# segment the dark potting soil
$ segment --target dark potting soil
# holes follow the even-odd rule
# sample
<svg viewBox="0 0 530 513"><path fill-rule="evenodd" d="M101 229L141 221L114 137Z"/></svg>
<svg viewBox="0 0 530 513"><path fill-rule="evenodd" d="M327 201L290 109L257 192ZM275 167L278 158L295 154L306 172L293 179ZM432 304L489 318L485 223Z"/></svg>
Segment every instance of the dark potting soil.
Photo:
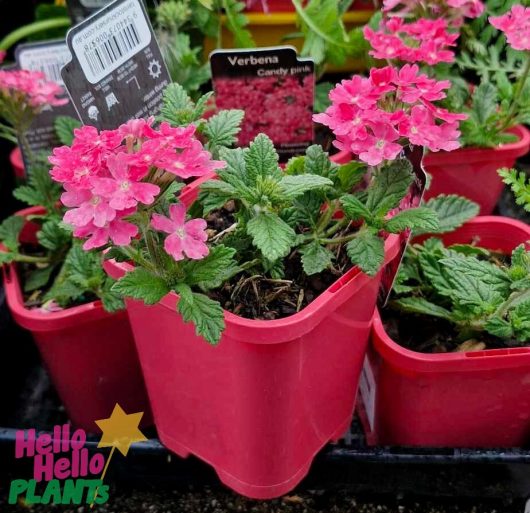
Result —
<svg viewBox="0 0 530 513"><path fill-rule="evenodd" d="M208 293L211 298L219 301L224 309L242 317L251 319L272 320L287 317L300 311L313 301L351 268L352 264L342 246L338 245L335 249L336 258L332 269L310 276L304 274L299 254L295 251L285 259L284 277L280 279L273 279L253 274L245 273L239 274L221 288ZM234 207L233 202L228 202L224 208L212 212L207 218L210 240L214 239L222 232L229 229L236 222L233 215ZM337 235L347 234L347 230Z"/></svg>

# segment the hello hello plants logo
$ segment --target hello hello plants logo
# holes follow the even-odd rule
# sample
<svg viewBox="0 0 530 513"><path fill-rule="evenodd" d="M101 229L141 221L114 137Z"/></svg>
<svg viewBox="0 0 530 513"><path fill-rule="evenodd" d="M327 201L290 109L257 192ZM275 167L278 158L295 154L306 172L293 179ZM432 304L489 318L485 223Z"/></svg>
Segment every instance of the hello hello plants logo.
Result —
<svg viewBox="0 0 530 513"><path fill-rule="evenodd" d="M96 421L97 425L103 433L97 447L102 448L112 447L108 457L101 453L91 454L85 446L87 439L85 431L80 429L72 430L71 425L55 426L52 433L37 434L35 429L16 431L15 459L28 458L33 459L33 479L16 479L11 482L8 500L8 504L15 504L21 499L26 504L50 504L73 505L88 504L92 507L96 504L103 504L109 500L108 486L103 483L110 462L116 449L126 457L132 443L148 440L138 428L144 412L127 414L117 403L109 418Z"/></svg>

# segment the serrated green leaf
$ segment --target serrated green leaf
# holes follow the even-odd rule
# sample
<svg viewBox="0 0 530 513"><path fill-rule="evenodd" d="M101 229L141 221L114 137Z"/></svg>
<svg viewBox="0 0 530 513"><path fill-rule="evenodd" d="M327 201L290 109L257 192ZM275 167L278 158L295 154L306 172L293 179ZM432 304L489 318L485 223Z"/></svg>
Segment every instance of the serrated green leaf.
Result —
<svg viewBox="0 0 530 513"><path fill-rule="evenodd" d="M506 272L498 266L486 261L479 260L473 257L459 256L454 256L447 258L442 258L439 263L447 270L453 281L462 277L462 279L472 277L476 279L487 286L500 293L505 294L509 291L510 285L510 280Z"/></svg>
<svg viewBox="0 0 530 513"><path fill-rule="evenodd" d="M62 229L62 228L59 224L59 219L50 219L43 224L40 231L37 234L37 238L40 244L47 249L54 252L59 251L69 245L71 241L71 234Z"/></svg>
<svg viewBox="0 0 530 513"><path fill-rule="evenodd" d="M38 206L42 204L42 198L40 194L36 190L29 186L25 185L16 188L13 192L14 197L30 206Z"/></svg>
<svg viewBox="0 0 530 513"><path fill-rule="evenodd" d="M194 121L193 116L195 105L184 88L179 83L170 83L165 89L163 95L163 103L160 116L163 121L166 121L173 126L182 126L191 122Z"/></svg>
<svg viewBox="0 0 530 513"><path fill-rule="evenodd" d="M439 226L435 233L442 233L451 232L462 225L469 220L478 215L479 211L479 205L467 198L456 195L440 195L430 199L424 206L430 208L438 214ZM416 229L413 235L419 235L425 233L425 231Z"/></svg>
<svg viewBox="0 0 530 513"><path fill-rule="evenodd" d="M293 175L291 176L287 175L282 177L279 182L279 185L283 194L289 199L293 199L311 190L321 190L333 185L333 182L329 179L322 176L311 174L304 174L302 175Z"/></svg>
<svg viewBox="0 0 530 513"><path fill-rule="evenodd" d="M278 168L278 163L279 157L270 138L263 134L259 134L250 144L248 150L243 153L245 165L245 169L248 176L252 183L256 183L258 177L264 178L271 175L274 175Z"/></svg>
<svg viewBox="0 0 530 513"><path fill-rule="evenodd" d="M360 199L353 195L349 194L350 195L345 195L340 198L341 205L344 212L349 219L356 221L363 219L367 220L371 220L372 216L371 212L367 208L361 201Z"/></svg>
<svg viewBox="0 0 530 513"><path fill-rule="evenodd" d="M219 245L212 248L209 254L204 259L186 262L183 269L186 276L185 280L188 285L192 286L196 285L205 290L217 288L223 284L232 269L236 268L236 264L234 257L236 250L223 245Z"/></svg>
<svg viewBox="0 0 530 513"><path fill-rule="evenodd" d="M51 277L51 275L55 267L49 264L47 267L35 269L28 274L24 283L24 292L30 292L44 288L48 283Z"/></svg>
<svg viewBox="0 0 530 513"><path fill-rule="evenodd" d="M337 176L342 192L351 192L353 188L361 182L367 171L367 167L364 163L356 161L352 161L348 163L340 166L337 171Z"/></svg>
<svg viewBox="0 0 530 513"><path fill-rule="evenodd" d="M196 333L204 338L209 344L216 345L220 339L225 326L223 310L219 303L202 294L194 293L186 284L180 284L174 288L180 297L177 304L177 308L185 322L192 322L195 326Z"/></svg>
<svg viewBox="0 0 530 513"><path fill-rule="evenodd" d="M300 252L302 256L301 259L304 271L308 276L322 272L330 266L334 255L330 250L320 244L316 240L307 245L300 248Z"/></svg>
<svg viewBox="0 0 530 513"><path fill-rule="evenodd" d="M487 320L484 326L487 332L495 336L506 339L513 337L514 333L511 324L507 321L503 319L496 317Z"/></svg>
<svg viewBox="0 0 530 513"><path fill-rule="evenodd" d="M55 118L54 127L55 131L60 142L64 145L71 146L74 138L74 129L79 128L83 125L79 120L69 116L59 116Z"/></svg>
<svg viewBox="0 0 530 513"><path fill-rule="evenodd" d="M14 252L18 250L19 244L19 236L23 226L24 226L24 218L20 216L15 215L5 219L0 225L0 242L9 250Z"/></svg>
<svg viewBox="0 0 530 513"><path fill-rule="evenodd" d="M406 159L398 159L389 164L385 165L374 177L372 185L368 191L366 206L375 216L384 216L391 210L399 205L400 201L405 197L413 180L412 164Z"/></svg>
<svg viewBox="0 0 530 513"><path fill-rule="evenodd" d="M213 150L220 146L230 147L237 142L237 137L241 128L241 123L245 114L243 110L237 110L223 110L211 117L207 122L204 128L204 134L208 140L208 149Z"/></svg>
<svg viewBox="0 0 530 513"><path fill-rule="evenodd" d="M265 258L272 261L282 258L288 255L296 240L296 233L288 224L275 214L263 212L251 219L247 224L247 231L252 238L254 244L262 253Z"/></svg>
<svg viewBox="0 0 530 513"><path fill-rule="evenodd" d="M147 305L157 304L170 290L164 279L142 268L138 268L129 272L119 280L112 286L111 291L125 297L130 297L141 300Z"/></svg>
<svg viewBox="0 0 530 513"><path fill-rule="evenodd" d="M436 232L439 226L438 217L437 213L433 210L427 207L419 207L400 211L385 224L385 230L391 233L399 233L407 229L411 229L415 230L420 229L424 232L429 233Z"/></svg>
<svg viewBox="0 0 530 513"><path fill-rule="evenodd" d="M304 163L304 170L306 174L313 174L328 178L331 168L335 165L330 161L328 153L325 152L320 145L313 145L308 147L306 151Z"/></svg>
<svg viewBox="0 0 530 513"><path fill-rule="evenodd" d="M355 238L347 243L346 249L349 257L353 264L359 267L362 271L371 276L375 275L380 269L384 262L384 242L377 234L370 230L366 229L361 229Z"/></svg>
<svg viewBox="0 0 530 513"><path fill-rule="evenodd" d="M401 310L406 312L427 315L448 320L452 320L451 312L444 308L421 297L405 297L392 301L392 305L397 307Z"/></svg>

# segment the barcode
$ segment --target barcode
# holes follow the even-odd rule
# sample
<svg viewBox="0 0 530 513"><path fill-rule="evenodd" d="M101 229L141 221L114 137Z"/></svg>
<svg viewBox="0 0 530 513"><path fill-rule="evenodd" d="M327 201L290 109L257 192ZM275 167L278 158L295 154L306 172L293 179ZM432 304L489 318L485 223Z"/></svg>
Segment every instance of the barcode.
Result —
<svg viewBox="0 0 530 513"><path fill-rule="evenodd" d="M59 63L55 60L48 61L42 61L37 64L34 69L43 72L47 79L55 82L61 84L62 82L61 72L61 68L64 63Z"/></svg>
<svg viewBox="0 0 530 513"><path fill-rule="evenodd" d="M94 48L85 52L85 58L93 75L99 75L105 72L117 61L126 58L135 53L136 49L140 46L141 42L135 23L131 21L114 34L109 34L105 41L97 42Z"/></svg>

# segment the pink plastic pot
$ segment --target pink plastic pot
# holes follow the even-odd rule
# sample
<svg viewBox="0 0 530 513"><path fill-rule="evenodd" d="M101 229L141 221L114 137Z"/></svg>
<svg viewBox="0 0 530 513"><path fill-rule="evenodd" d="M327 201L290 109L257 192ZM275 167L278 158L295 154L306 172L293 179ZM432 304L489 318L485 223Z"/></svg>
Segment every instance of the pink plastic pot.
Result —
<svg viewBox="0 0 530 513"><path fill-rule="evenodd" d="M226 329L218 346L213 348L195 334L194 325L184 322L176 310L177 296L171 292L156 306L145 306L141 301L127 300L127 307L160 439L172 451L183 457L193 454L213 466L224 483L241 494L260 499L277 497L293 489L307 473L314 457L325 444L342 436L352 419L359 375L366 348L380 277L371 278L353 268L303 310L285 319L269 321L246 319L225 311ZM106 261L106 270L117 279L131 269L130 265ZM390 235L385 244L388 260L398 253L398 238ZM195 182L186 188L181 198L187 205L196 198L198 190Z"/></svg>
<svg viewBox="0 0 530 513"><path fill-rule="evenodd" d="M16 180L24 180L26 177L24 164L21 153L20 148L16 147L11 151L10 156L10 161Z"/></svg>
<svg viewBox="0 0 530 513"><path fill-rule="evenodd" d="M426 171L432 175L431 187L425 194L425 200L440 194L457 194L467 197L480 204L480 215L487 215L492 213L502 192L504 185L497 172L500 167L513 167L517 158L526 154L530 147L530 132L523 126L518 126L509 131L518 137L519 141L494 148L464 148L449 152L442 152L430 153L425 156L423 162Z"/></svg>
<svg viewBox="0 0 530 513"><path fill-rule="evenodd" d="M147 426L153 423L130 326L125 311L114 314L107 313L103 308L100 301L93 302L56 312L45 312L25 307L20 281L15 264L4 266L4 285L8 306L17 324L31 332L55 387L73 424L91 433L99 430L93 421L109 417L118 402L127 413L144 412L143 425ZM27 222L21 236L24 241L32 243L35 239L36 225ZM19 211L17 215L26 216L42 213L43 209L34 207Z"/></svg>
<svg viewBox="0 0 530 513"><path fill-rule="evenodd" d="M497 349L463 353L424 354L405 349L392 340L386 332L380 318L376 312L373 327L371 344L363 370L360 391L362 401L361 412L364 426L371 444L440 447L510 447L527 445L530 441L530 348ZM485 216L476 218L458 230L443 237L445 244L468 243L478 237L480 246L509 254L514 247L530 240L530 226L509 218Z"/></svg>

